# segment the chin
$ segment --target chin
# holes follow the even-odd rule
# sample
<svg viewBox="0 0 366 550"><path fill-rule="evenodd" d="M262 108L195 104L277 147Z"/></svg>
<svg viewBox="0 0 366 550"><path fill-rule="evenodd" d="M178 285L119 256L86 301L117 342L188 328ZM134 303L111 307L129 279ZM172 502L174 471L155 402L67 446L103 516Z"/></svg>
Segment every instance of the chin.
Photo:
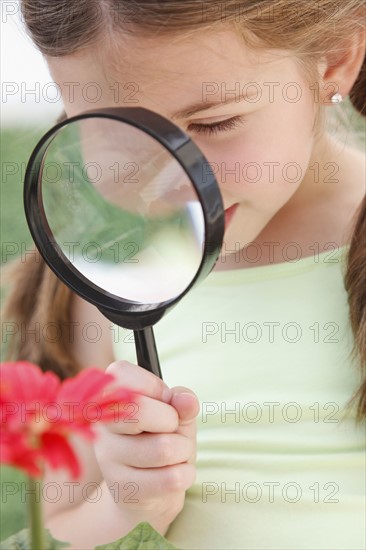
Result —
<svg viewBox="0 0 366 550"><path fill-rule="evenodd" d="M240 227L235 227L233 223L225 232L224 236L222 249L221 254L223 256L230 254L237 253L250 243L255 241L262 231L263 227L259 228L248 228L240 229Z"/></svg>

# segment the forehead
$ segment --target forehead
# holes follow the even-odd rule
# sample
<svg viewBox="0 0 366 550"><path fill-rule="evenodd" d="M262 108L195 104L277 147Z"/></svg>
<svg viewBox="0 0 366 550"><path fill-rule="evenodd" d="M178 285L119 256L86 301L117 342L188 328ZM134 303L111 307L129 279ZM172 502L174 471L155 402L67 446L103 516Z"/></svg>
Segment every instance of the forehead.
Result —
<svg viewBox="0 0 366 550"><path fill-rule="evenodd" d="M175 35L162 37L147 37L131 36L125 37L115 43L116 47L108 51L109 68L116 73L127 70L137 75L147 83L152 79L156 82L160 80L171 79L173 75L181 79L193 77L197 78L206 75L214 76L221 73L228 77L236 68L246 66L247 70L253 69L258 55L251 51L233 30L218 31L196 31L186 36Z"/></svg>
<svg viewBox="0 0 366 550"><path fill-rule="evenodd" d="M254 50L248 47L238 33L231 29L192 32L188 35L174 35L161 37L146 37L137 35L111 35L101 45L61 58L47 59L55 81L61 83L70 80L71 74L78 75L78 81L81 87L95 81L103 90L103 97L97 106L104 106L111 103L112 96L116 97L116 90L133 90L140 106L160 110L163 105L165 115L169 116L192 101L202 101L209 95L210 100L221 101L224 94L240 95L245 87L250 91L250 82L260 86L289 70L288 52L281 50ZM78 99L75 100L76 108L81 108L82 97L75 88ZM118 93L119 104L124 104L123 93Z"/></svg>

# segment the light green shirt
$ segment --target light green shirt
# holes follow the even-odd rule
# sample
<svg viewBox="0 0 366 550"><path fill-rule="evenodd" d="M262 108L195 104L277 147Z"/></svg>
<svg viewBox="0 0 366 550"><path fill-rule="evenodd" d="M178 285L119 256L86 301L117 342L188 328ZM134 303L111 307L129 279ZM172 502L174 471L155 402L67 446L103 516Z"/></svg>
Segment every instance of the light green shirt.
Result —
<svg viewBox="0 0 366 550"><path fill-rule="evenodd" d="M365 424L356 428L354 421L355 410L346 408L346 403L361 382L360 367L349 359L353 341L348 318L347 294L344 288L343 277L347 247L303 258L297 261L237 270L213 272L155 326L155 336L164 379L169 386L188 386L199 396L197 476L195 483L187 492L184 508L169 529L166 538L181 549L292 549L365 549ZM136 363L135 352L131 331L120 329L120 342L115 344L116 357Z"/></svg>

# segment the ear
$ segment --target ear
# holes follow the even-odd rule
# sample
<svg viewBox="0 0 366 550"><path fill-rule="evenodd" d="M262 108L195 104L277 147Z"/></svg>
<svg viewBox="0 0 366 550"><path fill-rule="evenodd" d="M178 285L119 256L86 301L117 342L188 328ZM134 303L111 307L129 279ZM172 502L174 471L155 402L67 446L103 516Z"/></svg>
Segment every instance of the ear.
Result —
<svg viewBox="0 0 366 550"><path fill-rule="evenodd" d="M358 28L354 33L347 41L344 45L339 44L339 46L327 53L322 59L320 74L322 76L320 101L326 104L331 104L330 100L333 95L339 93L344 97L348 96L357 79L364 62L366 53L366 28Z"/></svg>

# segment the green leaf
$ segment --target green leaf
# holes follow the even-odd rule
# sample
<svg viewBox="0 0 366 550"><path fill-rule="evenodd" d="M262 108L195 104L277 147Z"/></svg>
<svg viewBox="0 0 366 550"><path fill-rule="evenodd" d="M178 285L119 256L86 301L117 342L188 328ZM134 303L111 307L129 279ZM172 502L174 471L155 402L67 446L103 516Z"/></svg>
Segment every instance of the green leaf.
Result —
<svg viewBox="0 0 366 550"><path fill-rule="evenodd" d="M30 537L30 533L29 529L23 529L0 543L0 550L31 550ZM69 543L61 542L53 538L48 530L45 530L44 538L45 546L48 550L56 550L70 546Z"/></svg>
<svg viewBox="0 0 366 550"><path fill-rule="evenodd" d="M100 546L97 546L95 550L178 550L161 535L156 531L153 528L149 523L143 522L137 525L133 530L124 537L117 541Z"/></svg>

